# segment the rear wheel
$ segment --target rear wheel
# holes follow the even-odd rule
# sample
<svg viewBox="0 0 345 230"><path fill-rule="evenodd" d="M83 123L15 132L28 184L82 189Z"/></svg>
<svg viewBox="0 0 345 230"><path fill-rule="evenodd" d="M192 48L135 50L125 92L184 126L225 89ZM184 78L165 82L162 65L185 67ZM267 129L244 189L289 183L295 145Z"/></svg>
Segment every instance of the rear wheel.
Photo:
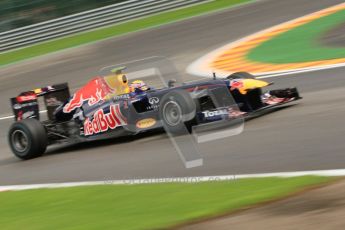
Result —
<svg viewBox="0 0 345 230"><path fill-rule="evenodd" d="M11 127L8 134L8 140L12 151L17 157L25 160L35 158L43 155L47 147L48 140L47 135L45 128L38 120L34 119L27 119L14 123Z"/></svg>

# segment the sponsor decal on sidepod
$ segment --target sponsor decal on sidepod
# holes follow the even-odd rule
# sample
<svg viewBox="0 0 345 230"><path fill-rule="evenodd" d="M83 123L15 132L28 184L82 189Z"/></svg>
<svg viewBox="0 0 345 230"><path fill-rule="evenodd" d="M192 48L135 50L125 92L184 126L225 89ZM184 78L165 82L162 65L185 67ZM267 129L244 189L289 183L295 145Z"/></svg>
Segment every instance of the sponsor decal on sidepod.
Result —
<svg viewBox="0 0 345 230"><path fill-rule="evenodd" d="M216 116L227 115L229 114L229 110L227 109L220 109L222 110L208 111L204 111L202 112L205 118L213 117Z"/></svg>
<svg viewBox="0 0 345 230"><path fill-rule="evenodd" d="M114 129L121 126L126 125L127 125L127 121L121 113L119 104L115 104L110 106L110 112L106 114L104 113L103 109L101 109L97 110L94 114L93 119L91 119L87 118L84 123L84 135L87 136L100 133L105 132L110 129Z"/></svg>
<svg viewBox="0 0 345 230"><path fill-rule="evenodd" d="M70 101L64 106L63 111L65 113L69 113L73 111L74 109L79 108L83 105L84 102L88 102L89 106L90 106L94 105L102 100L106 97L109 92L105 91L103 86L102 85L102 79L100 78L96 78L87 83L84 87L80 89L75 93Z"/></svg>
<svg viewBox="0 0 345 230"><path fill-rule="evenodd" d="M142 128L142 129L151 127L155 125L156 124L156 120L152 118L147 118L145 119L139 120L136 124L137 128Z"/></svg>
<svg viewBox="0 0 345 230"><path fill-rule="evenodd" d="M151 105L147 106L147 108L145 109L150 110L154 110L158 109L159 105L159 100L160 102L159 98L155 97L151 97L150 99L149 97L149 104Z"/></svg>

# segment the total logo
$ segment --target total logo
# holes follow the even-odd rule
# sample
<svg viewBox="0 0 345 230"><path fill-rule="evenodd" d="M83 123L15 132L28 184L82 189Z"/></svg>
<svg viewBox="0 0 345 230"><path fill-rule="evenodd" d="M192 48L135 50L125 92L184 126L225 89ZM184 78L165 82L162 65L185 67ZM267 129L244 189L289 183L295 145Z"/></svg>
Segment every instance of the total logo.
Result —
<svg viewBox="0 0 345 230"><path fill-rule="evenodd" d="M121 126L127 125L127 121L121 113L119 104L115 104L110 106L110 112L106 114L104 113L103 109L101 109L97 110L94 114L93 119L91 119L87 118L84 123L84 135L87 136L104 132L108 131L110 129L114 129Z"/></svg>
<svg viewBox="0 0 345 230"><path fill-rule="evenodd" d="M222 110L210 111L206 111L202 112L205 118L207 118L217 116L225 115L229 115L229 113L228 109L220 109Z"/></svg>

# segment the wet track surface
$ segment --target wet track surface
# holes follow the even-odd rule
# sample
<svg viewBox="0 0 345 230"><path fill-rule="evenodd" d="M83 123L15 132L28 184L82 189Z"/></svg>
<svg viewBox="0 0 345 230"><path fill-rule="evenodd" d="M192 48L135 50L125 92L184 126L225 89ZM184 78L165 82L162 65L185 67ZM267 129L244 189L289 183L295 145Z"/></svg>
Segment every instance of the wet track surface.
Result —
<svg viewBox="0 0 345 230"><path fill-rule="evenodd" d="M298 86L304 99L296 105L247 122L244 131L241 135L206 143L201 145L204 166L186 170L165 133L147 134L132 138L96 142L50 150L44 157L28 161L20 161L13 156L8 147L6 135L12 120L0 120L0 185L60 182L157 177L193 176L272 172L345 168L345 123L344 119L345 109L345 68L334 69L272 78L276 87ZM0 88L1 92L0 115L7 115L11 113L8 98L22 91L40 86L67 81L73 89L87 82L101 67L156 55L166 56L174 61L179 69L183 70L193 61L202 55L225 44L255 32L286 21L343 2L339 0L323 0L319 1L301 0L277 0L273 1L261 1L232 10L228 10L149 30L132 34L55 54L0 69ZM185 76L185 80L197 79L193 76Z"/></svg>

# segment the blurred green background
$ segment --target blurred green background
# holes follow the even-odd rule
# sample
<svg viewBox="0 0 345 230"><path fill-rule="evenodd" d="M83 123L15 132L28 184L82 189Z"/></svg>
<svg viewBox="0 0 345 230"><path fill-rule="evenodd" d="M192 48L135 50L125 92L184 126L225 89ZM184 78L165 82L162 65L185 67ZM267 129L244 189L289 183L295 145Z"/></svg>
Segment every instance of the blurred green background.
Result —
<svg viewBox="0 0 345 230"><path fill-rule="evenodd" d="M0 32L2 32L24 26L45 21L88 10L112 4L127 1L125 0L0 0Z"/></svg>

